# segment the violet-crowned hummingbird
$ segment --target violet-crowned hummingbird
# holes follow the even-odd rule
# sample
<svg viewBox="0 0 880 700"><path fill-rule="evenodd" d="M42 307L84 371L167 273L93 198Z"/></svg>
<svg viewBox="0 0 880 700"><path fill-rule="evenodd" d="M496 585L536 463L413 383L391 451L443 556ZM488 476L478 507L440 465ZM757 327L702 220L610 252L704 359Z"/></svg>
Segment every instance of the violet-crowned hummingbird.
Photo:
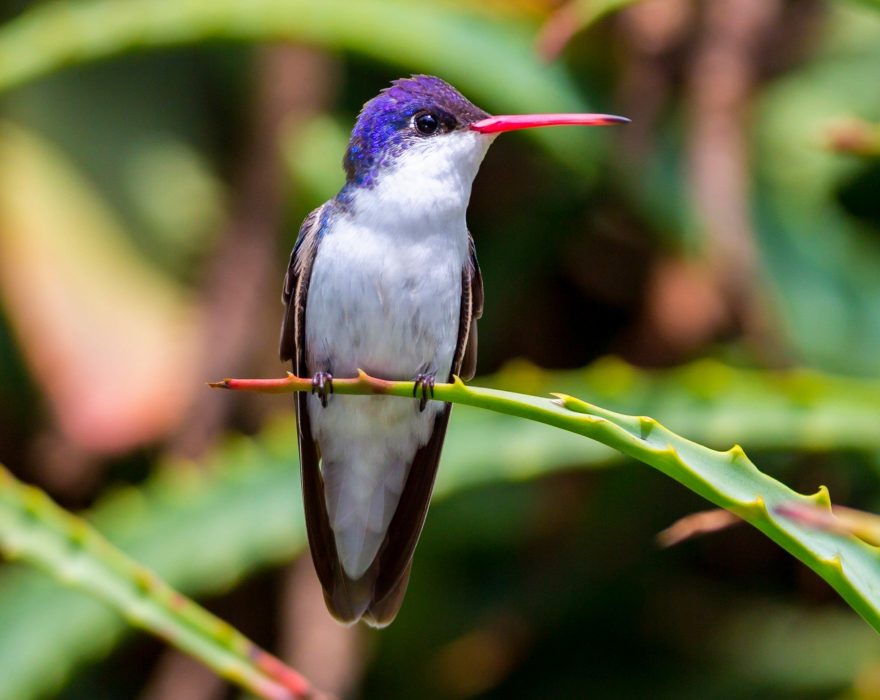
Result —
<svg viewBox="0 0 880 700"><path fill-rule="evenodd" d="M488 148L499 132L551 125L604 125L628 122L624 117L596 114L487 115L439 77L419 75L397 81L365 104L358 117L343 162L347 180L340 193L306 217L293 248L282 294L286 309L281 335L280 359L292 361L296 375L313 377L313 395L298 394L296 406L304 508L312 557L330 612L342 622L386 626L397 616L407 585L415 546L425 519L452 405L429 399L435 379L472 378L476 365L476 322L483 310L483 283L465 216L473 180ZM417 396L413 402L382 396L331 396L333 376L354 377L359 369L379 378L416 381Z"/></svg>

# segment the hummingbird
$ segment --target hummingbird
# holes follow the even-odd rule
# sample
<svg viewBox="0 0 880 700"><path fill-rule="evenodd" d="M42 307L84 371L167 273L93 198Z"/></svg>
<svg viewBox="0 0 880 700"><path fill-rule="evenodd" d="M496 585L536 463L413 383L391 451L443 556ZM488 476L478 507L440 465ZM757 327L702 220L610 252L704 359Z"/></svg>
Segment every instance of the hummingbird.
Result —
<svg viewBox="0 0 880 700"><path fill-rule="evenodd" d="M338 194L306 216L295 243L283 285L284 316L280 344L281 361L291 361L295 375L312 378L312 394L297 393L296 410L304 510L312 559L331 615L347 625L362 620L374 628L389 625L400 609L408 583L414 551L425 520L452 404L431 399L436 380L472 379L477 365L477 321L483 312L483 282L466 216L473 181L488 148L499 133L533 127L559 125L604 125L628 122L624 117L596 114L547 114L490 116L442 79L426 74L397 80L364 105L356 121L343 161L347 181ZM332 396L333 377L356 377L358 368L377 378L414 381L414 401L380 396Z"/></svg>

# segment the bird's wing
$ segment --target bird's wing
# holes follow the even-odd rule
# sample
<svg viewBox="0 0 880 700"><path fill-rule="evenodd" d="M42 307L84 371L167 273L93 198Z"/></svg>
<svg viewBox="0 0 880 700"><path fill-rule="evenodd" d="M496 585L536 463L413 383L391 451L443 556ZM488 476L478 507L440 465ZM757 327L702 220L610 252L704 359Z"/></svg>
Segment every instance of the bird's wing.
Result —
<svg viewBox="0 0 880 700"><path fill-rule="evenodd" d="M475 374L477 363L477 320L483 315L483 307L484 295L482 274L478 263L473 237L468 233L469 247L469 254L468 261L463 272L463 289L458 343L458 347L453 365L453 373L457 374L464 380L471 380Z"/></svg>
<svg viewBox="0 0 880 700"><path fill-rule="evenodd" d="M394 620L402 604L407 586L415 548L424 525L451 410L451 404L446 404L441 412L436 414L433 429L428 442L416 451L398 505L376 558L364 578L374 577L372 599L362 619L373 627L385 627Z"/></svg>
<svg viewBox="0 0 880 700"><path fill-rule="evenodd" d="M335 616L344 621L350 621L352 614L345 606L351 592L346 590L346 580L337 556L334 536L327 515L323 481L320 471L320 452L312 433L307 405L308 393L298 392L295 399L301 479L305 517L310 549L317 574L324 590L328 606ZM282 361L291 359L296 376L307 377L305 338L305 314L310 277L319 244L321 227L325 223L329 205L328 203L311 212L302 225L292 252L283 288L282 299L286 306L280 341L280 354Z"/></svg>
<svg viewBox="0 0 880 700"><path fill-rule="evenodd" d="M311 269L317 252L321 225L329 203L325 203L311 212L306 218L301 226L292 251L282 290L282 301L285 305L286 310L282 325L280 341L280 357L282 361L292 360L297 374L305 367L300 356L304 348L304 327L306 296Z"/></svg>

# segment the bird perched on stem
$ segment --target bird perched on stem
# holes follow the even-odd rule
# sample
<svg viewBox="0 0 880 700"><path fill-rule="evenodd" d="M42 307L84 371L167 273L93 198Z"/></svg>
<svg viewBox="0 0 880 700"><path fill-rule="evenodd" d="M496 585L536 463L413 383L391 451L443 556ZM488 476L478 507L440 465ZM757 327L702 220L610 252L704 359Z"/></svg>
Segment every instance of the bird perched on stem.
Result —
<svg viewBox="0 0 880 700"><path fill-rule="evenodd" d="M418 75L396 81L362 107L343 160L347 180L340 192L305 218L292 252L282 294L286 309L281 335L280 359L292 361L296 375L313 377L313 395L297 394L296 404L303 498L311 553L330 613L346 624L360 619L377 628L391 623L402 604L414 552L426 515L452 405L431 400L435 380L471 379L476 369L476 323L483 310L483 286L473 241L465 221L472 183L487 149L499 132L550 125L604 125L628 121L618 116L586 114L490 116L438 77ZM332 377L354 377L359 368L378 378L415 380L416 394L412 403L391 397L332 396Z"/></svg>

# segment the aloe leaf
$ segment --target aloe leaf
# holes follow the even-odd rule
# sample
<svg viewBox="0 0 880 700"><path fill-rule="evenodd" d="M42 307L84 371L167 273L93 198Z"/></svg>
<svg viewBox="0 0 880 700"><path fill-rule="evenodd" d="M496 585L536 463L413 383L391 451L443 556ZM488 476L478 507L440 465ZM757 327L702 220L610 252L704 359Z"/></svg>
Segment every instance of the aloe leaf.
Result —
<svg viewBox="0 0 880 700"><path fill-rule="evenodd" d="M230 437L198 469L186 464L165 464L144 486L108 494L90 515L90 520L110 541L189 596L215 594L228 590L251 572L292 559L306 544L296 462L295 428L289 416L270 423L257 438ZM611 357L585 370L552 373L521 362L483 380L495 386L511 386L528 393L541 393L556 388L595 399L622 411L645 410L703 442L722 446L738 439L750 447L766 449L879 449L880 433L872 428L880 418L880 381L835 377L809 372L766 372L741 370L708 360L668 371L644 372ZM103 656L120 641L128 628L121 617L77 591L65 589L43 576L17 567L0 577L0 699L21 700L53 692L78 667ZM619 462L622 454L605 445L549 426L460 405L454 410L434 496L445 497L480 484L536 478L566 468L594 468Z"/></svg>
<svg viewBox="0 0 880 700"><path fill-rule="evenodd" d="M307 681L262 650L229 625L175 591L148 569L138 564L106 541L92 526L54 504L43 492L20 483L8 472L0 466L0 548L6 556L23 560L44 569L64 583L87 592L123 614L129 624L148 630L204 662L220 675L267 700L293 700L310 696L311 690ZM4 694L10 690L4 680Z"/></svg>
<svg viewBox="0 0 880 700"><path fill-rule="evenodd" d="M389 0L253 0L245 3L238 0L82 0L78 2L53 2L34 7L0 28L0 93L71 64L95 61L135 49L158 48L214 40L245 41L301 41L335 49L351 50L399 66L406 72L421 71L439 74L494 111L584 111L587 107L560 65L543 65L533 51L534 26L510 17L497 18L463 8ZM598 137L587 130L536 130L533 135L561 161L586 175L594 171L596 159L586 155Z"/></svg>
<svg viewBox="0 0 880 700"><path fill-rule="evenodd" d="M535 421L591 438L655 468L715 504L732 512L761 531L820 575L874 628L880 632L880 590L875 586L880 570L875 548L853 536L839 536L805 527L778 513L777 509L797 504L817 505L830 509L829 493L823 486L813 495L801 495L757 469L738 444L725 451L713 450L675 434L652 418L617 413L563 394L548 399L499 390L467 386L456 378L454 383L434 386L433 396L438 400L468 405ZM334 379L334 392L340 394L377 394L411 398L415 391L413 383L374 379L361 372L356 379ZM225 380L214 385L222 388L261 391L271 393L312 391L311 379L289 376L278 380Z"/></svg>

